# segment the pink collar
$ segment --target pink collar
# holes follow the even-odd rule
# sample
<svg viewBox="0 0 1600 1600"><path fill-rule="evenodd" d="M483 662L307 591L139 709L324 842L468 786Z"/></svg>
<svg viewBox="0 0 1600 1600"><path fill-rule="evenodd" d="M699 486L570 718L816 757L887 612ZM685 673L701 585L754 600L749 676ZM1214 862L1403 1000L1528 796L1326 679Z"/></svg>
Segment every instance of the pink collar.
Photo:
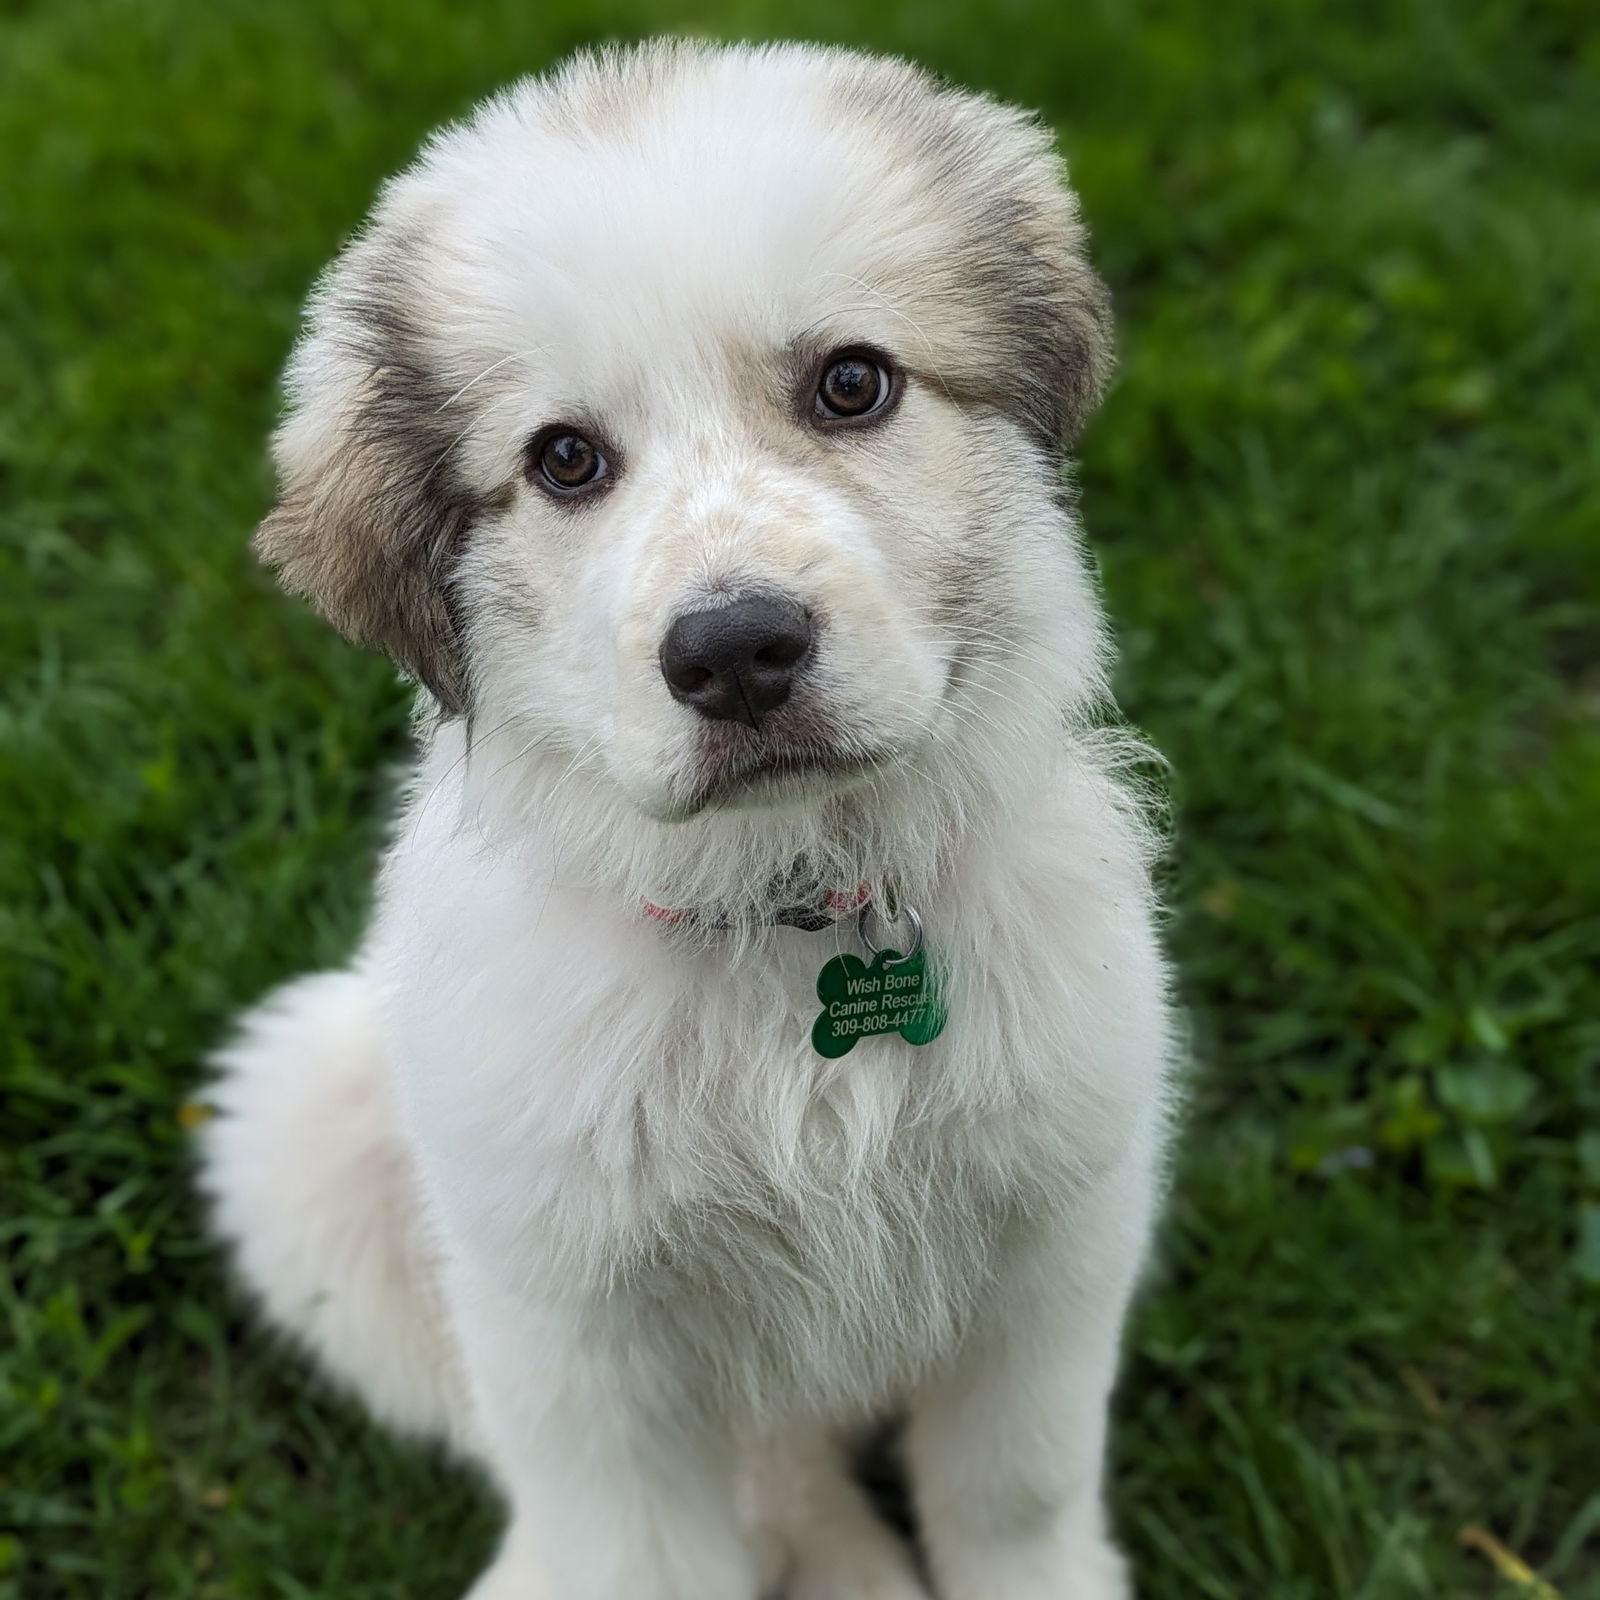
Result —
<svg viewBox="0 0 1600 1600"><path fill-rule="evenodd" d="M871 886L863 884L853 891L827 891L819 904L780 907L771 917L772 924L791 926L807 931L820 931L861 909L871 898ZM700 913L692 909L672 909L644 900L643 909L645 915L664 924L681 924L700 920Z"/></svg>

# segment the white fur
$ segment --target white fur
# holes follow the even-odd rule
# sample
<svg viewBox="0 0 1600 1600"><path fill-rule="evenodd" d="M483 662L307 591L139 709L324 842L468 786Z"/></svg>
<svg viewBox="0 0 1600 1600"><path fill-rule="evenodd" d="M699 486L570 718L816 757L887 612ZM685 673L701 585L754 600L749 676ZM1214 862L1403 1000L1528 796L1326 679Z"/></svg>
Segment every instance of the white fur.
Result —
<svg viewBox="0 0 1600 1600"><path fill-rule="evenodd" d="M512 1509L506 1543L474 1600L751 1600L774 1584L794 1600L1117 1600L1129 1592L1100 1509L1106 1400L1159 1186L1172 1046L1140 810L1120 776L1121 745L1093 725L1105 701L1103 623L1049 452L1003 408L940 381L970 357L979 311L923 284L923 262L969 247L955 194L930 195L915 149L834 126L840 84L879 83L946 118L1080 245L1043 139L1019 116L883 63L793 48L597 58L497 101L389 188L373 229L329 279L298 362L279 457L288 478L329 471L363 380L339 332L351 288L402 222L433 359L448 386L475 386L451 467L495 505L472 530L456 573L473 714L422 720L418 768L386 858L374 925L352 970L292 984L251 1015L225 1054L203 1170L219 1226L265 1308L390 1423L446 1439L488 1467ZM846 748L887 752L868 772L694 802L704 729L665 693L654 656L671 615L733 580L784 586L829 620L805 699ZM933 1045L869 1038L835 1061L810 1049L817 970L854 935L771 926L772 883L800 862L815 884L893 890L919 910L945 981L950 1023ZM912 374L898 412L876 435L816 444L774 403L766 356L817 330L892 350ZM593 506L557 507L521 481L515 453L531 429L580 408L622 438L625 475ZM845 1440L884 1416L903 1416L926 1575L872 1515L844 1469ZM964 612L947 579L970 557L982 604ZM700 922L668 928L642 914L644 901L699 910Z"/></svg>

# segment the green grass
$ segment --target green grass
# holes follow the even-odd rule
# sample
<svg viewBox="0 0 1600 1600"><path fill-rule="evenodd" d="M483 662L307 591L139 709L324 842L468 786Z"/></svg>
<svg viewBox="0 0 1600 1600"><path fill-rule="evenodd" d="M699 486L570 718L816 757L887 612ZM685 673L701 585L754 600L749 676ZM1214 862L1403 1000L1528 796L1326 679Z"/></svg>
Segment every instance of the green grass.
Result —
<svg viewBox="0 0 1600 1600"><path fill-rule="evenodd" d="M1484 1525L1572 1600L1600 1598L1600 411L1600 33L1587 0L1139 0L637 4L616 0L293 0L277 4L0 3L0 1234L0 1596L452 1597L492 1541L496 1514L478 1486L381 1438L247 1325L197 1227L181 1114L228 1013L279 978L347 951L360 924L405 705L387 669L345 648L251 568L245 536L269 495L262 446L302 292L390 168L482 91L587 39L668 29L841 38L913 53L956 77L1044 107L1060 128L1122 316L1123 375L1081 451L1086 514L1124 644L1124 701L1171 758L1179 829L1170 894L1200 1063L1177 1188L1119 1400L1117 1504L1149 1600L1390 1600L1517 1593L1457 1532Z"/></svg>

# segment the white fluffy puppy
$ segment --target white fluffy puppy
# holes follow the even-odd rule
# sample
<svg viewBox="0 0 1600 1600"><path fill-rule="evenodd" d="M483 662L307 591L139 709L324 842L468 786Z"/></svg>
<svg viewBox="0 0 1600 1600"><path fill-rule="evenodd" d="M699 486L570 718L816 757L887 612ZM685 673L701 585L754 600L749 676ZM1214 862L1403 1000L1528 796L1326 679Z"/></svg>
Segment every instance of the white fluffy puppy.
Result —
<svg viewBox="0 0 1600 1600"><path fill-rule="evenodd" d="M258 533L263 556L349 636L383 648L422 685L418 766L386 860L372 930L351 969L298 981L263 1004L224 1055L203 1168L219 1227L265 1309L392 1425L449 1441L494 1477L512 1520L477 1600L851 1600L1110 1600L1129 1591L1101 1509L1107 1395L1159 1185L1172 1042L1141 819L1105 733L1107 637L1059 470L1110 364L1110 313L1047 133L1031 118L896 62L813 48L655 47L583 58L494 99L397 177L315 294L277 447L282 499ZM897 1417L924 1548L918 1561L879 1524L846 1470L851 1439ZM858 1000L819 999L819 971L862 934L927 977L894 1016L873 1009L896 958L855 972Z"/></svg>

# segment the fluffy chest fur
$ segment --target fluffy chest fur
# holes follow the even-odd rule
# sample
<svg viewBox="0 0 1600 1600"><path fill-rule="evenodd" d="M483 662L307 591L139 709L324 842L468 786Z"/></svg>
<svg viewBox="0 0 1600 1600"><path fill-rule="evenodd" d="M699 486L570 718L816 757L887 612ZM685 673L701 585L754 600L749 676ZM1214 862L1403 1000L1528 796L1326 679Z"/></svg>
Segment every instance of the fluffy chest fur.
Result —
<svg viewBox="0 0 1600 1600"><path fill-rule="evenodd" d="M566 1307L615 1337L622 1306L716 1383L769 1405L825 1376L844 1402L872 1405L952 1347L1020 1218L1058 1217L1160 1109L1161 975L1136 846L1104 785L1061 779L1014 835L975 849L922 909L949 998L948 1030L920 1049L893 1037L864 1040L843 1059L823 1060L809 1045L819 967L855 940L851 922L814 935L777 927L706 940L651 922L638 905L565 876L554 842L499 849L491 829L463 822L464 782L424 770L419 807L399 829L369 957L386 993L386 1023L411 1133L444 1234L522 1294Z"/></svg>

